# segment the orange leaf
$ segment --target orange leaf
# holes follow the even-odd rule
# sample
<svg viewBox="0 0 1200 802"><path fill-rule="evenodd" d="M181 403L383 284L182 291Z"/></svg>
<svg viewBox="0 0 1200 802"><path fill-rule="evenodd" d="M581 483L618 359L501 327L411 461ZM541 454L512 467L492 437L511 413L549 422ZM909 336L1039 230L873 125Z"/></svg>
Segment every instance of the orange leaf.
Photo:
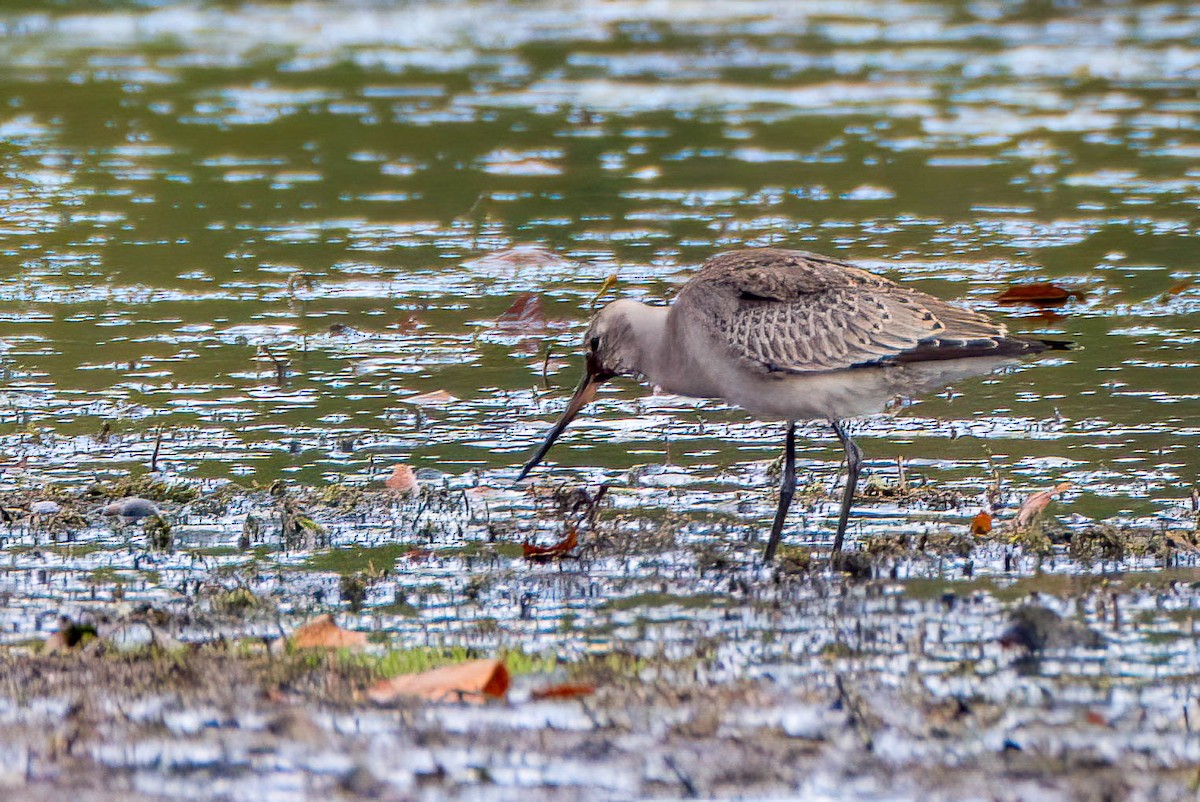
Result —
<svg viewBox="0 0 1200 802"><path fill-rule="evenodd" d="M593 694L596 690L595 686L590 684L564 683L532 691L531 698L535 700L576 698Z"/></svg>
<svg viewBox="0 0 1200 802"><path fill-rule="evenodd" d="M989 534L992 529L992 517L987 511L980 511L971 522L970 529L971 534L978 536L983 536Z"/></svg>
<svg viewBox="0 0 1200 802"><path fill-rule="evenodd" d="M1017 305L1023 304L1032 305L1058 305L1063 304L1071 298L1079 298L1083 296L1079 291L1067 290L1050 283L1041 282L1010 287L996 299L998 303Z"/></svg>
<svg viewBox="0 0 1200 802"><path fill-rule="evenodd" d="M541 298L535 293L528 292L519 294L513 304L497 318L496 325L501 328L523 331L544 329L547 323Z"/></svg>
<svg viewBox="0 0 1200 802"><path fill-rule="evenodd" d="M1052 500L1072 486L1070 482L1063 482L1048 490L1036 492L1027 497L1020 507L1014 520L1014 527L1019 530L1028 528L1045 509Z"/></svg>
<svg viewBox="0 0 1200 802"><path fill-rule="evenodd" d="M322 648L327 649L348 648L355 649L360 648L367 643L367 633L343 629L334 622L332 615L324 614L301 627L292 635L291 642L293 647L297 649Z"/></svg>
<svg viewBox="0 0 1200 802"><path fill-rule="evenodd" d="M402 675L377 683L368 690L368 696L375 702L384 703L408 696L438 701L482 701L487 697L499 698L505 695L510 685L510 675L502 662L494 659L481 659L438 668L415 674Z"/></svg>
<svg viewBox="0 0 1200 802"><path fill-rule="evenodd" d="M400 464L395 466L392 473L385 481L385 486L389 489L397 493L409 493L418 489L418 483L411 467L405 464Z"/></svg>
<svg viewBox="0 0 1200 802"><path fill-rule="evenodd" d="M1168 289L1165 294L1166 297L1172 297L1180 294L1191 288L1195 283L1195 278L1188 278L1178 282Z"/></svg>
<svg viewBox="0 0 1200 802"><path fill-rule="evenodd" d="M578 545L577 530L571 529L567 536L561 541L549 547L543 547L528 543L522 544L524 556L527 560L538 561L546 561L563 557Z"/></svg>
<svg viewBox="0 0 1200 802"><path fill-rule="evenodd" d="M458 400L456 397L443 390L437 390L430 392L421 394L402 399L403 402L417 405L436 406L446 405Z"/></svg>

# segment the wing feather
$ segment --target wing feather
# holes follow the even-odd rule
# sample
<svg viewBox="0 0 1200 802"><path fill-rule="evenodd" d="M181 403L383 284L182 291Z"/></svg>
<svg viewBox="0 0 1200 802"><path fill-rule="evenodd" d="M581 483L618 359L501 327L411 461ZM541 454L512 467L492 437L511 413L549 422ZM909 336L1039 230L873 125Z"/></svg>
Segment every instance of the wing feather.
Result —
<svg viewBox="0 0 1200 802"><path fill-rule="evenodd" d="M671 313L696 317L690 324L705 331L749 367L768 372L819 372L892 361L910 361L918 355L937 351L937 358L945 358L958 348L973 355L1000 346L1006 330L980 313L959 307L829 257L798 251L775 249L754 249L723 253L709 260L680 293Z"/></svg>

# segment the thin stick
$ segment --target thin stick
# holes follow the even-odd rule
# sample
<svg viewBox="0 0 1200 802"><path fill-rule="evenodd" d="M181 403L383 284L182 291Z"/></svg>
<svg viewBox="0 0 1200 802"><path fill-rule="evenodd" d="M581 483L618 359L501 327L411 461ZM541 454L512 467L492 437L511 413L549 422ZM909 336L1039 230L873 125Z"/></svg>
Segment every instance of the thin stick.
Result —
<svg viewBox="0 0 1200 802"><path fill-rule="evenodd" d="M157 473L159 469L158 466L158 460L160 452L162 440L162 425L160 424L156 430L156 436L150 464L150 469L152 473Z"/></svg>
<svg viewBox="0 0 1200 802"><path fill-rule="evenodd" d="M287 385L288 377L288 369L289 363L287 360L278 358L266 345L260 345L260 349L273 363L276 373L276 379L278 386L282 387Z"/></svg>
<svg viewBox="0 0 1200 802"><path fill-rule="evenodd" d="M542 373L541 371L544 389L548 391L551 389L548 377L548 368L551 357L552 348L550 343L547 343L545 349L544 357L542 365Z"/></svg>

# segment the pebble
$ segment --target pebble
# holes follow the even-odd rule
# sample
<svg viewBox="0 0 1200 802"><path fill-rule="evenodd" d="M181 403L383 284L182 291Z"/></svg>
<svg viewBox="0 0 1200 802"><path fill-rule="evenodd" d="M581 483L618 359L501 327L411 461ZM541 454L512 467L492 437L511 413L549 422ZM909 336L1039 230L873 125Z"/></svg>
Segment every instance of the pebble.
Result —
<svg viewBox="0 0 1200 802"><path fill-rule="evenodd" d="M31 514L36 515L52 515L58 513L62 508L59 503L51 500L40 500L30 503L29 508Z"/></svg>
<svg viewBox="0 0 1200 802"><path fill-rule="evenodd" d="M149 500L138 497L127 497L115 501L104 507L103 514L109 516L119 516L126 522L133 522L142 518L159 515L160 511L156 504Z"/></svg>

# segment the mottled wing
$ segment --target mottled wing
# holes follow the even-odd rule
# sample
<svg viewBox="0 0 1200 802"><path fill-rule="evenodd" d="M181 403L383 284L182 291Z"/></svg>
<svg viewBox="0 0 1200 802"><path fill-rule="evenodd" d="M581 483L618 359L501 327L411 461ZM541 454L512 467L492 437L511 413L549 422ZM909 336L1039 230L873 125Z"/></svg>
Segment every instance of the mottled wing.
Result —
<svg viewBox="0 0 1200 802"><path fill-rule="evenodd" d="M679 295L673 312L693 318L690 324L702 328L750 366L768 372L820 372L889 361L975 355L995 349L1005 330L980 314L945 303L929 295L897 286L891 281L833 259L797 251L763 249L728 253L712 259Z"/></svg>

